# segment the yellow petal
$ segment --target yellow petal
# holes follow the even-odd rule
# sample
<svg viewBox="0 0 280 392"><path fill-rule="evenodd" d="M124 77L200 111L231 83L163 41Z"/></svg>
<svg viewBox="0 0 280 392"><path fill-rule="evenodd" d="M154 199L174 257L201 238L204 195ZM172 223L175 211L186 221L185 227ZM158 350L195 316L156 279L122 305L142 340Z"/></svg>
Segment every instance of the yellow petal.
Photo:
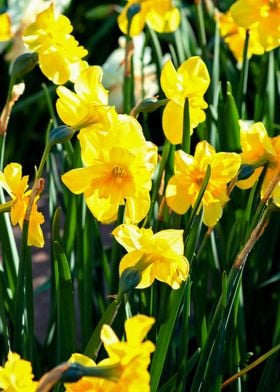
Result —
<svg viewBox="0 0 280 392"><path fill-rule="evenodd" d="M162 33L174 32L179 26L180 22L181 19L179 10L176 8L171 8L170 6L170 9L163 12L158 12L161 10L155 8L150 11L147 15L147 23L151 28L157 32Z"/></svg>
<svg viewBox="0 0 280 392"><path fill-rule="evenodd" d="M193 56L184 62L178 69L178 74L181 80L181 82L184 87L184 96L189 97L194 95L197 96L203 96L208 88L210 83L210 77L206 66L202 59L198 56Z"/></svg>
<svg viewBox="0 0 280 392"><path fill-rule="evenodd" d="M164 65L161 73L160 82L162 89L165 93L166 97L178 103L179 104L183 105L183 87L177 73L171 60L168 60Z"/></svg>
<svg viewBox="0 0 280 392"><path fill-rule="evenodd" d="M166 201L168 206L174 211L179 214L184 214L191 206L193 202L193 198L189 195L186 192L186 186L185 186L181 184L177 181L175 176L173 176L169 181L166 190Z"/></svg>
<svg viewBox="0 0 280 392"><path fill-rule="evenodd" d="M147 335L155 321L154 317L149 317L145 315L141 315L139 314L126 320L125 325L125 329L127 341L129 344L137 346L137 345L141 344L144 339Z"/></svg>
<svg viewBox="0 0 280 392"><path fill-rule="evenodd" d="M142 234L142 230L137 227L136 225L126 224L122 224L118 226L112 231L112 234L119 243L125 248L127 252L129 252L136 249L139 249L141 245L140 244L139 239L141 238Z"/></svg>
<svg viewBox="0 0 280 392"><path fill-rule="evenodd" d="M65 84L69 80L70 74L68 64L65 60L64 56L60 52L57 51L48 53L44 52L39 52L39 65L42 71L47 77L49 79L55 84ZM55 68L54 66L55 63Z"/></svg>
<svg viewBox="0 0 280 392"><path fill-rule="evenodd" d="M96 103L106 105L108 104L108 92L101 84L103 72L101 67L97 66L91 66L81 73L74 86L76 92L81 99L88 103Z"/></svg>
<svg viewBox="0 0 280 392"><path fill-rule="evenodd" d="M75 194L80 194L86 191L90 186L92 174L92 169L93 168L89 167L88 168L84 168L76 169L71 170L62 175L62 182Z"/></svg>
<svg viewBox="0 0 280 392"><path fill-rule="evenodd" d="M216 202L203 207L203 222L206 226L210 227L214 227L220 218L221 218L223 210L222 206L220 202Z"/></svg>
<svg viewBox="0 0 280 392"><path fill-rule="evenodd" d="M177 144L182 143L183 131L183 106L179 105L173 101L169 101L164 109L163 115L162 122L164 133L167 139L173 144Z"/></svg>
<svg viewBox="0 0 280 392"><path fill-rule="evenodd" d="M182 255L184 252L183 234L183 230L167 229L168 230L163 230L157 233L153 236L154 241L160 240L165 241L168 245L168 246L175 254Z"/></svg>
<svg viewBox="0 0 280 392"><path fill-rule="evenodd" d="M119 267L119 274L121 277L122 272L128 268L133 267L135 267L141 258L142 258L143 254L140 250L133 250L126 254L121 260ZM143 273L145 270L141 273L143 274Z"/></svg>

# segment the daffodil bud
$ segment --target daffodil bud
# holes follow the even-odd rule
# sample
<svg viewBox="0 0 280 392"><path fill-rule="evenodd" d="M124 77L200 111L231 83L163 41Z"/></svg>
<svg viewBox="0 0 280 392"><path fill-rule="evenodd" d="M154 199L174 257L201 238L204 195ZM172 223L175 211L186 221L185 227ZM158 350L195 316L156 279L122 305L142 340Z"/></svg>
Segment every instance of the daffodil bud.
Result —
<svg viewBox="0 0 280 392"><path fill-rule="evenodd" d="M38 62L38 54L34 52L27 52L29 53L24 53L16 58L11 67L10 72L10 73L12 80L16 81L23 78L23 76L24 76L30 72L31 72Z"/></svg>
<svg viewBox="0 0 280 392"><path fill-rule="evenodd" d="M240 170L238 176L238 180L244 180L248 178L253 174L255 170L254 166L252 166L248 164L243 164L242 166L241 164Z"/></svg>
<svg viewBox="0 0 280 392"><path fill-rule="evenodd" d="M73 136L75 133L77 131L73 129L64 125L58 127L53 129L50 133L49 138L49 144L52 146L59 143L64 143L65 141L70 140Z"/></svg>
<svg viewBox="0 0 280 392"><path fill-rule="evenodd" d="M131 23L132 18L141 11L141 5L137 3L133 4L128 8L127 13L128 23Z"/></svg>
<svg viewBox="0 0 280 392"><path fill-rule="evenodd" d="M165 105L170 101L167 99L157 100L159 99L152 97L154 98L147 98L143 100L136 106L135 106L130 114L135 117L140 113L143 112L149 113L154 111L158 109L160 107Z"/></svg>
<svg viewBox="0 0 280 392"><path fill-rule="evenodd" d="M84 377L95 377L108 379L116 381L119 378L121 370L118 364L106 366L90 367L81 365L78 363L71 363L69 367L62 373L60 381L66 383L70 383L75 382Z"/></svg>
<svg viewBox="0 0 280 392"><path fill-rule="evenodd" d="M118 296L120 296L126 293L137 286L140 282L142 277L141 271L137 268L133 267L128 267L130 268L125 269L121 275L120 278L119 287L119 291Z"/></svg>

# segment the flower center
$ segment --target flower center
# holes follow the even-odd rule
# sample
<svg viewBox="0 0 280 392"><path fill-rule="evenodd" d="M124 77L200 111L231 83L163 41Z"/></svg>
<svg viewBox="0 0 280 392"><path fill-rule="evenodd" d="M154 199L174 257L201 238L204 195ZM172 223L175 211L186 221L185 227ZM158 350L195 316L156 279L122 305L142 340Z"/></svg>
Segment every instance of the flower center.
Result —
<svg viewBox="0 0 280 392"><path fill-rule="evenodd" d="M114 178L115 176L116 181L118 184L121 183L126 174L126 170L123 168L119 166L115 166L112 171Z"/></svg>
<svg viewBox="0 0 280 392"><path fill-rule="evenodd" d="M278 10L276 9L280 8L280 1L278 0L269 0L269 6L271 10Z"/></svg>

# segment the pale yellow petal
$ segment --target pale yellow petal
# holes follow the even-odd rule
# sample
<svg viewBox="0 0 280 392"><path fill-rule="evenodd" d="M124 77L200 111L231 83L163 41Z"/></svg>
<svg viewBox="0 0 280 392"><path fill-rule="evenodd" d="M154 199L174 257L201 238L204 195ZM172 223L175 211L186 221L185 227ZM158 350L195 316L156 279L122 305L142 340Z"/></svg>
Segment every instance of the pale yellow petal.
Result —
<svg viewBox="0 0 280 392"><path fill-rule="evenodd" d="M221 217L222 216L223 210L222 206L220 202L216 202L203 207L203 222L206 226L210 227L214 227L218 221Z"/></svg>
<svg viewBox="0 0 280 392"><path fill-rule="evenodd" d="M127 252L140 248L139 238L142 236L142 230L135 225L127 224L122 224L118 226L112 231L112 234L119 243L125 248Z"/></svg>
<svg viewBox="0 0 280 392"><path fill-rule="evenodd" d="M70 190L72 192L75 194L80 194L84 192L90 188L92 173L93 171L91 167L87 167L89 168L80 168L71 170L62 175L62 181Z"/></svg>

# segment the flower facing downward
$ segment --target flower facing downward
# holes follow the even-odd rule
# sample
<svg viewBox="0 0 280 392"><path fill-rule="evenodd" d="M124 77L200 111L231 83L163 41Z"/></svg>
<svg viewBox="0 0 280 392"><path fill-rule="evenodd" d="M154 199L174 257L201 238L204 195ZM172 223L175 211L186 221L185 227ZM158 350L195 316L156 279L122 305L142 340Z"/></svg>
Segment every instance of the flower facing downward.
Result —
<svg viewBox="0 0 280 392"><path fill-rule="evenodd" d="M34 376L32 373L32 368L30 362L25 360L21 359L19 355L15 353L9 352L7 361L3 367L0 366L0 390L11 392L35 392L38 383L33 380Z"/></svg>
<svg viewBox="0 0 280 392"><path fill-rule="evenodd" d="M0 172L0 186L7 191L13 201L11 209L11 221L13 225L19 224L21 229L22 229L29 201L31 191L27 189L28 187L28 176L22 176L22 168L20 164L16 163L10 163L4 168L3 172ZM37 211L37 204L39 197L38 195L33 203L29 220L28 233L28 245L31 246L43 247L44 241L43 233L40 225L44 222L44 217L42 213Z"/></svg>
<svg viewBox="0 0 280 392"><path fill-rule="evenodd" d="M119 206L125 204L125 221L137 223L146 216L150 206L150 200L151 178L154 171L157 159L157 147L151 143L145 141L140 124L132 116L119 115L108 132L87 132L79 134L82 158L85 167L71 170L62 176L62 181L73 193L78 194L84 193L87 206L98 220L104 223L110 223L116 219Z"/></svg>
<svg viewBox="0 0 280 392"><path fill-rule="evenodd" d="M65 16L56 14L53 2L49 7L38 14L35 21L26 28L23 36L25 44L32 50L39 54L39 65L43 73L56 84L65 84L68 80L75 82L80 72L88 66L86 62L81 59L87 55L87 50L80 46L71 33L73 29L69 19Z"/></svg>
<svg viewBox="0 0 280 392"><path fill-rule="evenodd" d="M134 267L140 271L142 276L137 288L144 288L152 285L155 279L166 283L174 289L178 289L183 281L187 279L189 268L188 260L184 256L183 231L170 229L161 231L155 234L149 229L141 229L133 225L122 224L116 228L112 233L117 241L129 252L121 259L119 270L120 276L128 268Z"/></svg>
<svg viewBox="0 0 280 392"><path fill-rule="evenodd" d="M166 33L175 31L178 27L180 23L180 11L172 4L172 0L128 0L127 4L118 18L119 27L124 34L129 34L130 36L134 36L140 34L146 23L154 30L160 33ZM129 13L135 8L135 14L132 19L129 31L128 32L129 20Z"/></svg>
<svg viewBox="0 0 280 392"><path fill-rule="evenodd" d="M205 114L203 110L208 106L203 97L210 83L210 79L208 71L204 62L198 56L194 56L185 61L176 72L171 60L167 61L162 70L161 77L161 86L167 98L170 100L165 107L163 114L163 129L166 137L172 144L177 144L182 142L183 132L183 122L184 104L187 97L189 101L190 123L191 131L200 123L205 120Z"/></svg>
<svg viewBox="0 0 280 392"><path fill-rule="evenodd" d="M80 74L74 85L75 93L63 86L59 86L56 91L59 97L56 103L57 112L62 121L67 125L72 127L75 129L93 128L102 130L110 127L110 119L113 114L113 108L108 107L108 92L101 83L102 75L102 68L98 66L91 66Z"/></svg>
<svg viewBox="0 0 280 392"><path fill-rule="evenodd" d="M236 176L239 169L241 160L239 155L235 153L226 153L222 152L216 153L214 148L204 140L197 144L194 156L187 154L181 150L175 152L175 160L174 175L169 181L166 190L166 200L169 207L178 214L184 214L190 207L194 205L205 177L208 164L211 168L211 175L202 199L203 213L203 223L209 227L213 227L221 217L224 204L229 200L227 193L227 184Z"/></svg>
<svg viewBox="0 0 280 392"><path fill-rule="evenodd" d="M280 45L280 30L279 26L280 14L280 0L238 0L232 5L230 9L233 18L238 25L246 29L256 29L259 36L260 43L266 51L272 50Z"/></svg>
<svg viewBox="0 0 280 392"><path fill-rule="evenodd" d="M109 325L103 325L101 332L101 339L107 352L109 357L98 363L97 367L101 369L103 365L111 368L108 371L108 378L84 377L76 383L69 383L65 384L66 390L68 392L97 391L102 392L118 392L137 391L150 392L150 376L147 370L150 362L150 355L155 349L154 344L150 341L142 342L156 320L152 318L144 315L137 315L125 321L125 325L126 341L120 341L112 329ZM94 362L89 358L80 354L73 354L70 360L72 362L77 362L85 366L96 366ZM110 379L110 375L115 374L114 380Z"/></svg>

